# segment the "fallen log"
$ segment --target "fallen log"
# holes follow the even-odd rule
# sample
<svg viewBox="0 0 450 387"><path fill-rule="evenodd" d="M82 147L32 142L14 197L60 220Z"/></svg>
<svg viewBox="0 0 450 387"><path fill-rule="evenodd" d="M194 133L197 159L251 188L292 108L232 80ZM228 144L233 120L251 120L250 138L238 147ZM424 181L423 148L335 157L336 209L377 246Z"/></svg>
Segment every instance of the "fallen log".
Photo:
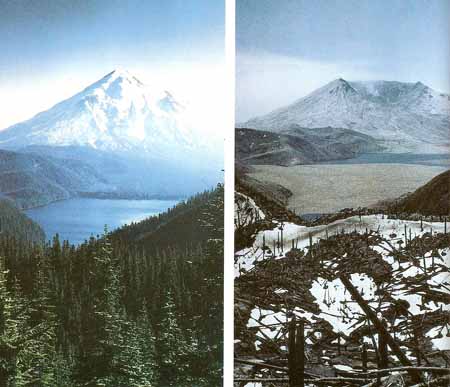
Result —
<svg viewBox="0 0 450 387"><path fill-rule="evenodd" d="M365 381L365 379L350 378L342 377L322 377L324 378L310 379L305 379L305 383L317 384L332 383L361 383ZM234 381L235 382L261 383L268 382L289 383L289 378L235 378Z"/></svg>
<svg viewBox="0 0 450 387"><path fill-rule="evenodd" d="M264 363L260 362L252 361L248 360L234 359L234 362L237 362L243 364L250 365L262 368L267 368L274 369L279 371L288 372L288 368L286 367L278 366Z"/></svg>
<svg viewBox="0 0 450 387"><path fill-rule="evenodd" d="M404 372L415 371L421 372L440 373L449 373L450 375L450 369L448 368L437 367L425 366L419 367L412 366L408 367L397 367L381 369L367 371L365 374L369 375L374 374L379 374L395 372L401 372L406 371Z"/></svg>
<svg viewBox="0 0 450 387"><path fill-rule="evenodd" d="M288 367L278 366L270 364L259 362L248 360L239 359L235 358L234 361L235 362L248 365L255 366L261 368L265 368L272 369L285 372L288 373ZM320 376L306 371L305 370L304 374L310 377L315 378L320 378Z"/></svg>
<svg viewBox="0 0 450 387"><path fill-rule="evenodd" d="M448 375L446 376L440 377L426 382L422 382L411 387L423 387L442 386L448 386L450 381L450 375Z"/></svg>
<svg viewBox="0 0 450 387"><path fill-rule="evenodd" d="M362 386L360 387L376 387L380 386L380 383L382 383L390 378L391 375L390 375L380 378L379 380L377 379L374 380L369 383ZM399 375L404 375L408 373L406 372L402 372L404 373L399 373Z"/></svg>
<svg viewBox="0 0 450 387"><path fill-rule="evenodd" d="M379 333L379 334L383 336L386 343L397 357L402 365L406 367L414 367L411 362L403 352L400 347L390 334L382 322L378 318L376 314L359 292L353 285L351 281L345 274L339 276L341 281L349 292L352 297L359 305ZM411 368L408 371L414 383L421 382L421 377L419 372Z"/></svg>

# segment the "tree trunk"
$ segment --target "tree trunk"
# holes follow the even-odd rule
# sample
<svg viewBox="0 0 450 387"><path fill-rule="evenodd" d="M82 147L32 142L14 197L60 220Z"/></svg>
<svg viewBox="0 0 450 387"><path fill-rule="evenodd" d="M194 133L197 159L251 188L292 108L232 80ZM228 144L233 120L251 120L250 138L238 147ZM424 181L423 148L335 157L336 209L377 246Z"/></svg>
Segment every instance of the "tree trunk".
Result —
<svg viewBox="0 0 450 387"><path fill-rule="evenodd" d="M372 323L377 330L380 335L383 335L385 341L389 346L394 354L396 355L400 362L404 366L410 366L414 365L411 362L402 351L400 347L397 343L391 336L382 322L378 318L373 310L364 299L353 285L349 278L345 275L341 275L339 278L344 285L347 289L352 297L358 304ZM415 384L421 381L420 373L414 370L407 370Z"/></svg>

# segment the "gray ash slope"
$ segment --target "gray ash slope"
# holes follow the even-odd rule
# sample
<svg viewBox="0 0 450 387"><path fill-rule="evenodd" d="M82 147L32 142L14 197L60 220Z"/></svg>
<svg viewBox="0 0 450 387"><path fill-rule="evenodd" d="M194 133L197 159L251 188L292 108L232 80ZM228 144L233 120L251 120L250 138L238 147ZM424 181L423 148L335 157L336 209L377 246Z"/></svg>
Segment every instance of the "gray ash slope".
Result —
<svg viewBox="0 0 450 387"><path fill-rule="evenodd" d="M301 164L309 164L324 161L347 159L355 157L363 153L379 152L384 149L375 139L367 135L352 130L327 127L310 129L291 124L290 128L276 133L266 131L244 128L236 129L236 157L238 162L248 165L276 165L287 166Z"/></svg>
<svg viewBox="0 0 450 387"><path fill-rule="evenodd" d="M351 129L383 141L391 152L442 153L448 152L450 119L450 96L436 91L420 82L408 83L389 81L350 82L343 79L337 79L289 105L262 116L251 119L238 126L242 127L280 132L296 125L307 128L316 128L327 127Z"/></svg>
<svg viewBox="0 0 450 387"><path fill-rule="evenodd" d="M388 209L392 212L403 213L427 215L448 216L450 215L450 169L444 172L435 177L430 181L413 192L405 195L392 202L387 205Z"/></svg>

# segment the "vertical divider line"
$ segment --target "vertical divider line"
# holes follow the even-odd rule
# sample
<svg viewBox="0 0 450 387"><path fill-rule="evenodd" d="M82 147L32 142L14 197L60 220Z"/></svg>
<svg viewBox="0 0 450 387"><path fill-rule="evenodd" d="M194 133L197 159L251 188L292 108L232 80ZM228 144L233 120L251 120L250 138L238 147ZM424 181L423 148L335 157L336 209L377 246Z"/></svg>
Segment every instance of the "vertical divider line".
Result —
<svg viewBox="0 0 450 387"><path fill-rule="evenodd" d="M225 73L225 78L227 82L227 92L224 98L223 105L226 110L227 124L228 129L224 135L224 167L225 171L224 176L225 195L224 228L225 235L224 246L224 325L223 386L233 386L233 370L234 366L233 362L234 330L234 155L235 151L234 147L235 105L235 0L225 0Z"/></svg>

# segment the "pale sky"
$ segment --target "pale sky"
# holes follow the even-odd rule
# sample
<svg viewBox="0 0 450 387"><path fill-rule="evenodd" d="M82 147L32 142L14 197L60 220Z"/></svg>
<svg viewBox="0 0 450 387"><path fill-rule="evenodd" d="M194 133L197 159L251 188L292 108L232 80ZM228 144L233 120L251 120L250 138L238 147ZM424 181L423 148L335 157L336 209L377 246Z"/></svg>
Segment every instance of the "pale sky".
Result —
<svg viewBox="0 0 450 387"><path fill-rule="evenodd" d="M236 7L236 120L240 122L288 104L330 81L341 77L348 80L395 80L409 82L420 81L437 90L448 93L450 89L450 51L449 32L450 0L302 0L238 0Z"/></svg>
<svg viewBox="0 0 450 387"><path fill-rule="evenodd" d="M0 0L0 100L0 130L31 117L80 91L116 68L124 68L148 85L169 90L176 97L187 102L198 118L200 129L222 137L224 129L210 124L223 122L224 109L217 103L223 95L225 86L223 76L225 63L224 44L224 5L223 1L193 0L148 1L144 0L97 0L93 1L73 0L69 2L46 0L35 2L24 0Z"/></svg>

